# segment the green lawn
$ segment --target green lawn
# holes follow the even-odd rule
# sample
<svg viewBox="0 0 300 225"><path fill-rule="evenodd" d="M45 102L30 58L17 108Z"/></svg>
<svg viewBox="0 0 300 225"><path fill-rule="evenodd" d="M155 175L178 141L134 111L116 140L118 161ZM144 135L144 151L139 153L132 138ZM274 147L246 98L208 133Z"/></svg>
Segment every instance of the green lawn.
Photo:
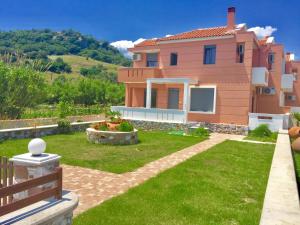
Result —
<svg viewBox="0 0 300 225"><path fill-rule="evenodd" d="M269 142L276 143L277 139L278 133L274 133L276 132L272 133L272 135L268 137L269 136L262 137L252 136L251 133L244 139L246 140L250 140L264 142Z"/></svg>
<svg viewBox="0 0 300 225"><path fill-rule="evenodd" d="M164 132L147 132L139 131L139 137L140 143L135 145L129 145L117 146L92 144L87 141L85 133L76 133L69 135L56 135L44 137L43 138L47 143L47 148L46 152L52 153L56 153L62 156L61 162L66 164L91 168L117 173L122 173L134 170L150 162L177 151L189 146L193 145L205 139L204 138L187 136L177 136L168 134ZM0 155L11 157L14 155L27 152L27 146L30 139L23 139L21 140L10 140L0 143Z"/></svg>
<svg viewBox="0 0 300 225"><path fill-rule="evenodd" d="M294 156L294 160L296 173L297 179L299 184L300 182L300 153L293 151Z"/></svg>
<svg viewBox="0 0 300 225"><path fill-rule="evenodd" d="M158 225L193 225L197 224L210 225L227 225L231 224L252 225L259 223L268 176L274 149L274 145L263 145L230 141L226 141L198 155L175 167L162 173L154 178L120 196L114 198L106 202L79 215L74 221L75 225L95 224L114 225Z"/></svg>

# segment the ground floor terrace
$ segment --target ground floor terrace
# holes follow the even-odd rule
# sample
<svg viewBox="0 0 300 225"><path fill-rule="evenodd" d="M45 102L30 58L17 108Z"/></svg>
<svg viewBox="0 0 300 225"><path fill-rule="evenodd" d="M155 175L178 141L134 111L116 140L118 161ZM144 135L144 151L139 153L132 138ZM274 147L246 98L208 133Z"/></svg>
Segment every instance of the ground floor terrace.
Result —
<svg viewBox="0 0 300 225"><path fill-rule="evenodd" d="M248 114L251 110L249 97L251 92L249 83L200 83L196 80L185 78L150 78L144 83L126 83L126 96L125 105L128 109L127 117L134 112L128 108L136 108L136 116L144 114L149 114L150 119L156 112L157 120L165 120L174 119L175 122L198 121L202 121L214 123L231 123L245 125L248 123Z"/></svg>
<svg viewBox="0 0 300 225"><path fill-rule="evenodd" d="M214 83L204 83L188 78L148 78L146 82L134 83L126 83L126 91L125 106L113 106L111 110L120 112L123 118L129 119L149 121L172 122L178 123L199 122L226 124L244 125L254 127L258 124L265 123L270 124L272 130L277 130L281 128L287 128L287 117L284 113L280 114L277 111L274 115L271 113L266 114L260 113L256 113L258 103L252 86L248 83L226 83L217 81Z"/></svg>

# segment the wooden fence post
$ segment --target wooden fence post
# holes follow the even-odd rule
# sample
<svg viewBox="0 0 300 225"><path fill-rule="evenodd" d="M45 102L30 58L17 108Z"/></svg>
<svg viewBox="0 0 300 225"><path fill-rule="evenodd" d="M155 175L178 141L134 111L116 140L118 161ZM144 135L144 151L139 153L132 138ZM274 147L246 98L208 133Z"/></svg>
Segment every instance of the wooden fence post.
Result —
<svg viewBox="0 0 300 225"><path fill-rule="evenodd" d="M0 188L9 186L13 185L13 163L8 161L8 159L9 158L0 156ZM11 196L0 198L0 206L3 205L5 205L11 202L12 202L13 198L12 194Z"/></svg>

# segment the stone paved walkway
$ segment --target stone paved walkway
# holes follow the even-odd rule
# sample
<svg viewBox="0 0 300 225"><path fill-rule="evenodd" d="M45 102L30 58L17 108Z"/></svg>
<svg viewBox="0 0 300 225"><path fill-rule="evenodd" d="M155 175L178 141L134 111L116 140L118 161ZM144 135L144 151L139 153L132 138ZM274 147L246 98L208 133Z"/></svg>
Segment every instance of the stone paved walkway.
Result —
<svg viewBox="0 0 300 225"><path fill-rule="evenodd" d="M63 184L65 189L73 191L79 196L79 207L74 211L75 215L85 211L113 197L125 192L130 188L134 187L155 176L161 172L173 167L199 153L205 151L215 145L222 142L227 139L236 140L240 141L245 137L238 135L221 134L213 133L209 139L166 156L155 161L151 162L140 168L132 172L128 172L123 174L117 174L90 169L86 168L63 165L64 173Z"/></svg>

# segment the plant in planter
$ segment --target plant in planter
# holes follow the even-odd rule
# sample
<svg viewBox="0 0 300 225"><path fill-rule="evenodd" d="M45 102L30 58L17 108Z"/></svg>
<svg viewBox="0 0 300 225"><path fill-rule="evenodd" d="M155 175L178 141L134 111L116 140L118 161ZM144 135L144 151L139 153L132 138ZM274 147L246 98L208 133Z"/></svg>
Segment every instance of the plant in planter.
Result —
<svg viewBox="0 0 300 225"><path fill-rule="evenodd" d="M106 111L105 112L105 117L107 122L106 123L110 131L111 130L117 130L117 128L123 120L121 118L121 114L118 112L113 111L109 110L108 110Z"/></svg>
<svg viewBox="0 0 300 225"><path fill-rule="evenodd" d="M127 121L123 121L119 124L120 125L116 127L118 131L125 132L130 132L134 130L134 128L132 124Z"/></svg>
<svg viewBox="0 0 300 225"><path fill-rule="evenodd" d="M109 131L113 131L130 132L134 130L134 128L132 124L130 122L123 119L121 119L121 115L119 112L115 112L110 110L106 110L108 111L105 111L105 116L106 120L92 125L93 126L90 126L96 130Z"/></svg>
<svg viewBox="0 0 300 225"><path fill-rule="evenodd" d="M138 138L137 131L129 121L123 120L120 118L115 117L111 117L109 121L104 121L94 124L89 128L87 130L87 138L89 142L93 143L110 144L115 144L113 145L119 144L123 145L124 144L134 144L138 143Z"/></svg>

